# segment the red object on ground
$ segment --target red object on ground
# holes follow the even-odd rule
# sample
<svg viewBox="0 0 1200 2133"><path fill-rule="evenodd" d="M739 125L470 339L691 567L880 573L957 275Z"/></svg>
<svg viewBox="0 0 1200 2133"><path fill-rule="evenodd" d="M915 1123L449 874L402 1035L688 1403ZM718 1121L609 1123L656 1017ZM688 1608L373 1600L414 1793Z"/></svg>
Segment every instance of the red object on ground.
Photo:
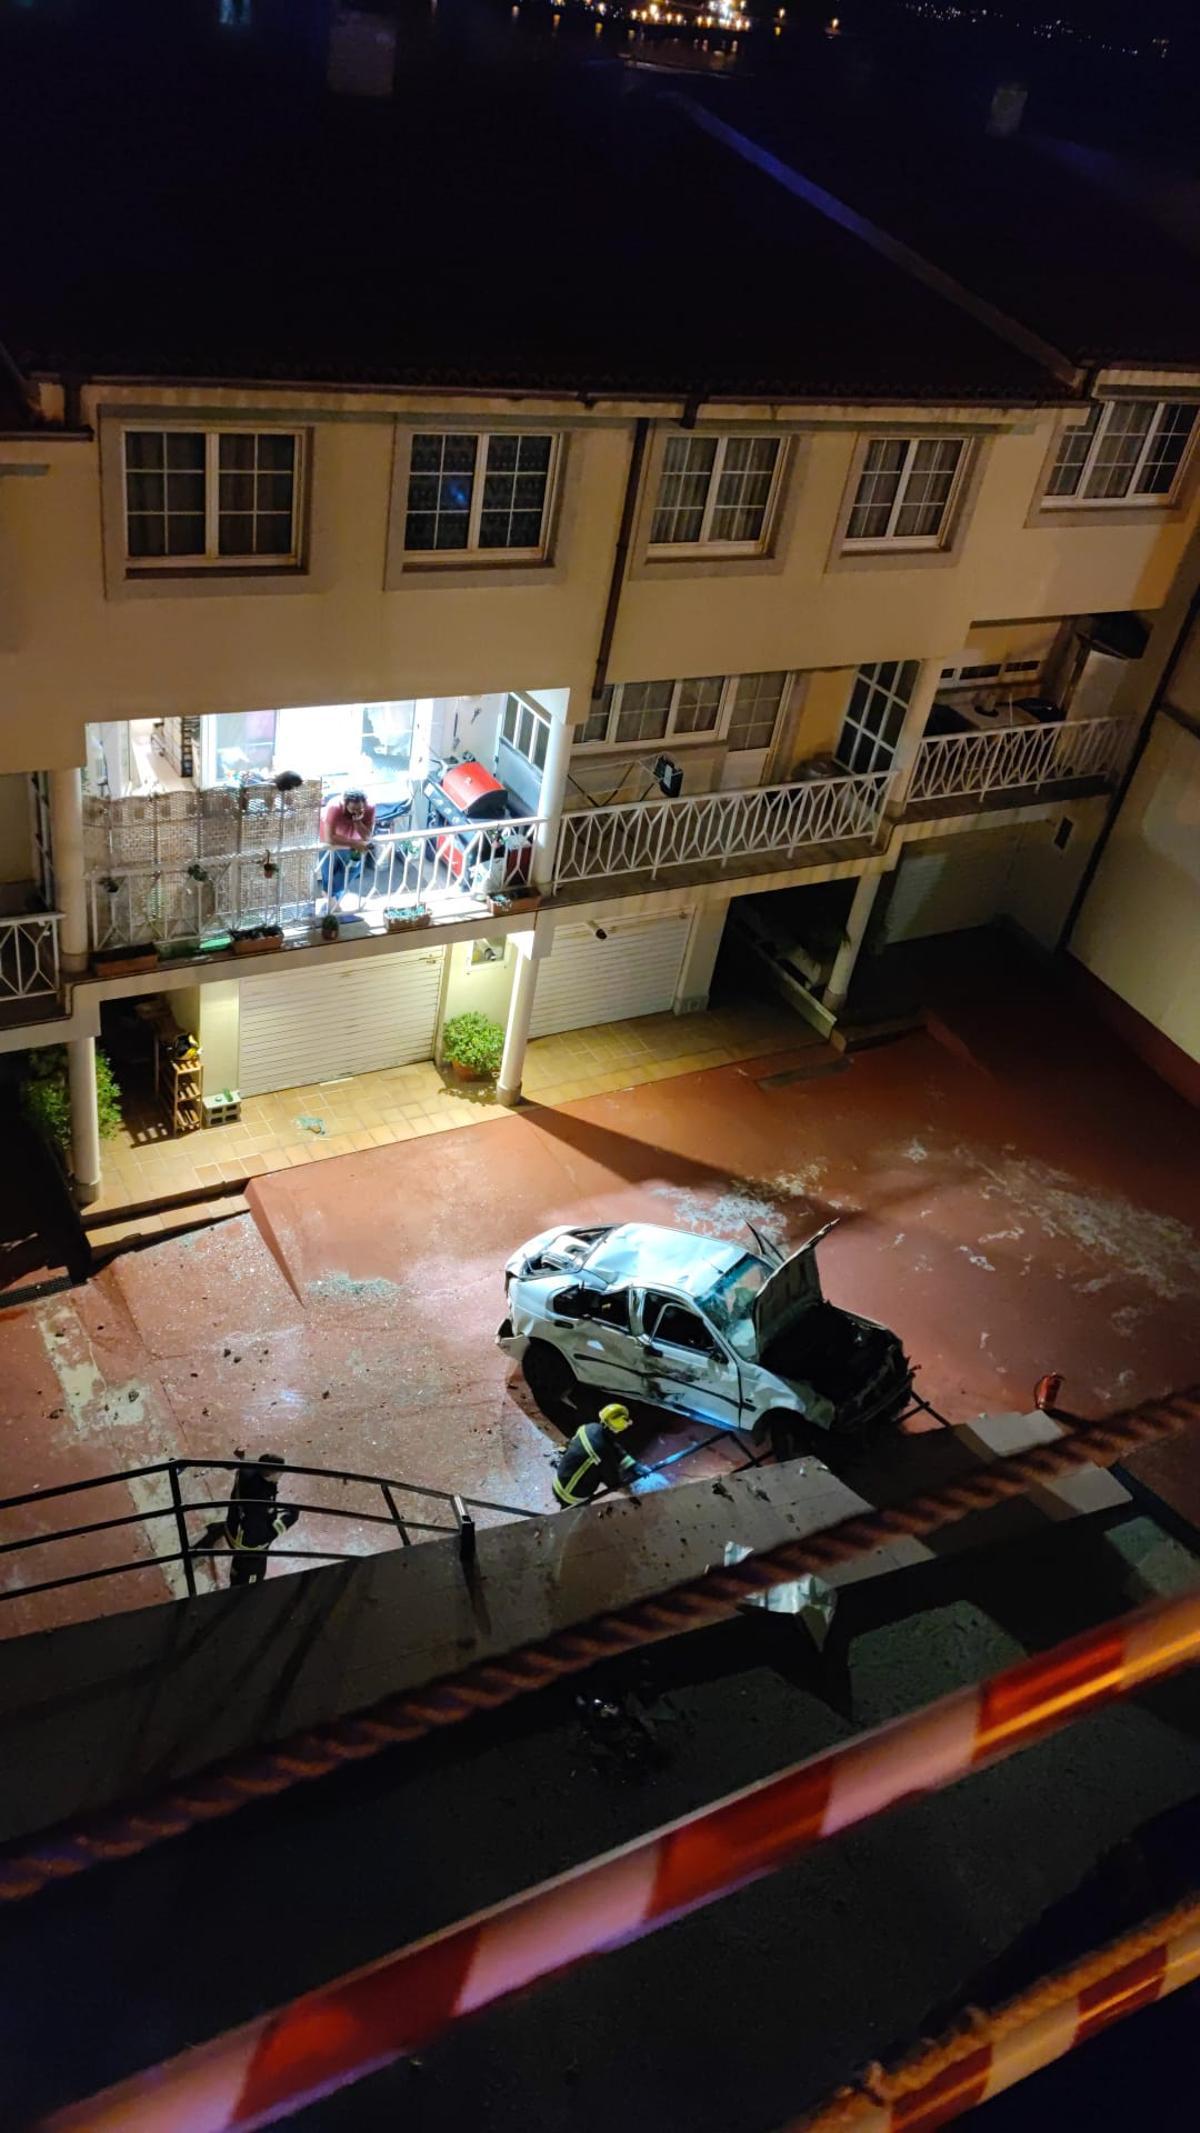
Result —
<svg viewBox="0 0 1200 2133"><path fill-rule="evenodd" d="M1061 1374L1052 1372L1045 1375L1039 1380L1035 1389L1035 1405L1039 1411L1047 1412L1055 1407L1063 1381Z"/></svg>
<svg viewBox="0 0 1200 2133"><path fill-rule="evenodd" d="M314 1992L42 2122L46 2133L230 2133L266 2125L430 2042L457 2022L591 1956L626 1944L786 1864L804 1850L911 1798L940 1789L1140 1687L1200 1659L1200 1592L1146 1607L759 1783ZM1166 1950L1160 1962L1138 1962L1135 1975L1114 1978L1112 1995L1090 1989L1076 2010L1078 2038L1156 1995L1169 1975ZM899 2117L883 2119L883 2127L931 2128L954 2110L915 2115L908 2100ZM959 2104L979 2101L987 2069L978 2066ZM1200 1968L1200 1950L1192 1948L1179 1968L1178 1983Z"/></svg>

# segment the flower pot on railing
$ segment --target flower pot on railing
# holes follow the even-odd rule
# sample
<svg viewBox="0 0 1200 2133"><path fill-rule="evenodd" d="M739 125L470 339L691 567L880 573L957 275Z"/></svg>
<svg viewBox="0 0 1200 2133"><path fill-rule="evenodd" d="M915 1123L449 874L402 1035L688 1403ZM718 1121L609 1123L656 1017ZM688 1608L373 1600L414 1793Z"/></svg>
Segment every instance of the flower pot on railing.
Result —
<svg viewBox="0 0 1200 2133"><path fill-rule="evenodd" d="M263 925L234 929L232 939L233 951L236 956L259 955L283 949L283 932L279 926Z"/></svg>
<svg viewBox="0 0 1200 2133"><path fill-rule="evenodd" d="M488 899L490 912L497 916L510 916L537 910L542 900L540 893L526 886L514 886L511 891L494 894Z"/></svg>
<svg viewBox="0 0 1200 2133"><path fill-rule="evenodd" d="M432 922L432 913L428 906L420 904L409 906L391 907L385 908L384 919L387 933L395 934L428 927Z"/></svg>
<svg viewBox="0 0 1200 2133"><path fill-rule="evenodd" d="M91 959L93 976L101 978L135 975L157 969L159 962L159 951L154 943L142 943L123 947L111 947L95 951Z"/></svg>

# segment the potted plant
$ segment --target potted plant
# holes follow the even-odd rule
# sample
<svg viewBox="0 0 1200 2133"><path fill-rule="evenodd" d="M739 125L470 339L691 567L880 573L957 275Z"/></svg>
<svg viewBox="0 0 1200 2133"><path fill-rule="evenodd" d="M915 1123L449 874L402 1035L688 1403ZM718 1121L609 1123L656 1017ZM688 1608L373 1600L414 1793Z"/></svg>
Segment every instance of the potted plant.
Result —
<svg viewBox="0 0 1200 2133"><path fill-rule="evenodd" d="M442 1055L457 1079L463 1082L474 1082L493 1079L499 1070L504 1044L504 1032L501 1025L477 1010L467 1010L453 1017L446 1023L442 1040Z"/></svg>
<svg viewBox="0 0 1200 2133"><path fill-rule="evenodd" d="M323 916L320 923L320 930L321 938L328 942L336 941L340 934L340 922L338 916L331 912Z"/></svg>
<svg viewBox="0 0 1200 2133"><path fill-rule="evenodd" d="M239 956L259 954L279 949L283 946L282 928L271 924L236 927L233 932L232 941L234 954Z"/></svg>
<svg viewBox="0 0 1200 2133"><path fill-rule="evenodd" d="M419 903L414 905L386 907L384 913L385 929L390 934L423 928L431 924L432 914L428 906Z"/></svg>
<svg viewBox="0 0 1200 2133"><path fill-rule="evenodd" d="M144 942L123 946L111 946L95 950L92 957L92 973L101 978L141 974L157 968L159 961L158 946L153 942Z"/></svg>
<svg viewBox="0 0 1200 2133"><path fill-rule="evenodd" d="M69 1164L71 1144L71 1118L66 1047L58 1046L31 1051L29 1068L21 1090L23 1112L54 1149L66 1168ZM107 1140L119 1132L122 1122L120 1091L106 1054L98 1047L95 1055L99 1133Z"/></svg>

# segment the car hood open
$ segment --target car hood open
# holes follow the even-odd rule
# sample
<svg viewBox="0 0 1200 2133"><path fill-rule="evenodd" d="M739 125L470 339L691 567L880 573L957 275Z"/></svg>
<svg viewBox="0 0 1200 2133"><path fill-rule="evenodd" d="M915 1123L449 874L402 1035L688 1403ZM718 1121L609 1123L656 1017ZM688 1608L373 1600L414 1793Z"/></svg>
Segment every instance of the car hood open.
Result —
<svg viewBox="0 0 1200 2133"><path fill-rule="evenodd" d="M835 1216L794 1252L782 1260L763 1285L755 1300L753 1309L758 1355L762 1358L806 1311L824 1299L815 1254L818 1245L837 1224Z"/></svg>

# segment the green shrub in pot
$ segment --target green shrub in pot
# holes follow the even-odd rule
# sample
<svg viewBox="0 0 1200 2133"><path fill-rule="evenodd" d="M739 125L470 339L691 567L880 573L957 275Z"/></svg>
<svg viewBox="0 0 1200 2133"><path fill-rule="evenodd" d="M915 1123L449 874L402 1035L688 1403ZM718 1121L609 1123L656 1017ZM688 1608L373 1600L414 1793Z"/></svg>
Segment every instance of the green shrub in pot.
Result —
<svg viewBox="0 0 1200 2133"><path fill-rule="evenodd" d="M499 1069L504 1045L504 1032L501 1025L477 1010L467 1010L447 1021L443 1034L442 1051L444 1059L462 1075L480 1079L493 1079Z"/></svg>

